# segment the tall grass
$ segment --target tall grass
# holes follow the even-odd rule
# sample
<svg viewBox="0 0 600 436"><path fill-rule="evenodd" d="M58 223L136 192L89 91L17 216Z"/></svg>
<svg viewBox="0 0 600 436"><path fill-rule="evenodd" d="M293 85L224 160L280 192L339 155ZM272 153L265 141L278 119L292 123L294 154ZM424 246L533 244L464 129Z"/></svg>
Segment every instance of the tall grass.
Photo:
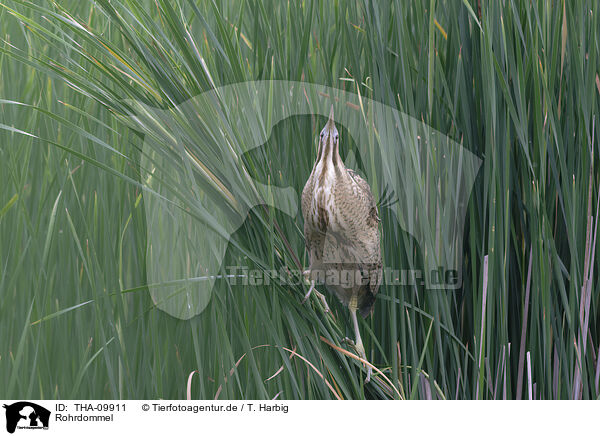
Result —
<svg viewBox="0 0 600 436"><path fill-rule="evenodd" d="M191 398L232 398L329 399L338 398L575 398L594 399L600 396L600 329L596 243L599 197L597 118L600 107L600 22L597 2L499 1L334 2L107 0L93 2L0 0L0 389L0 398L185 398L188 379ZM345 89L387 104L448 135L483 160L468 207L464 241L464 283L459 291L426 291L418 287L382 286L373 317L360 324L369 359L384 374L365 386L362 365L346 354L339 340L351 331L346 311L330 297L334 318L325 315L316 301L300 305L305 287L277 285L247 287L217 280L209 305L200 315L184 321L158 310L149 295L146 268L147 225L140 176L144 136L151 133L150 125L132 123L130 100L166 110L217 86L258 79L306 81ZM260 205L252 210L227 249L225 265L280 269L306 265L301 219ZM301 189L315 157L314 139L324 119L293 117L277 124L265 146L239 157L251 177L265 184ZM384 263L399 268L415 262L415 243L382 209ZM342 131L345 154L357 147Z"/></svg>

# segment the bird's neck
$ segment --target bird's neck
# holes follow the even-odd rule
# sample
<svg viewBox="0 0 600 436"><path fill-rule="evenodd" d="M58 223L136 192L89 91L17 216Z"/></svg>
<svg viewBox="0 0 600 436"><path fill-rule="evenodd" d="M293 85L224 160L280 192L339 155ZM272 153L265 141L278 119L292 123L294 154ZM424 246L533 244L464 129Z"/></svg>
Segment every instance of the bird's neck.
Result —
<svg viewBox="0 0 600 436"><path fill-rule="evenodd" d="M337 144L333 141L326 141L328 142L321 143L319 149L313 172L320 184L322 184L326 176L332 177L341 176L345 167L343 162L339 154L339 140Z"/></svg>

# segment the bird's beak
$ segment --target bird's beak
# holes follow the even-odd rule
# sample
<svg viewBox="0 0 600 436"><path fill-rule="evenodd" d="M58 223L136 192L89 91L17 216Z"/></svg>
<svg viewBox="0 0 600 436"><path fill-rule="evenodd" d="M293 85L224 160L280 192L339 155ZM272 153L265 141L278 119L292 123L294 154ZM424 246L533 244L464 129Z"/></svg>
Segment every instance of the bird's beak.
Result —
<svg viewBox="0 0 600 436"><path fill-rule="evenodd" d="M334 113L333 104L331 107L329 118L326 126L329 131L331 132L333 131L335 127L334 118Z"/></svg>

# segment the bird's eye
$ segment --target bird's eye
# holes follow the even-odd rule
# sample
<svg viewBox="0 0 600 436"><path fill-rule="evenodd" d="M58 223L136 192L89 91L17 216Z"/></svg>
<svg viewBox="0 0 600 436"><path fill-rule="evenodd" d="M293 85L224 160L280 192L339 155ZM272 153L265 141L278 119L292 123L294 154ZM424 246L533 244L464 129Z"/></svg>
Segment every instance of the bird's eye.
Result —
<svg viewBox="0 0 600 436"><path fill-rule="evenodd" d="M324 136L324 134L322 131L320 134L320 135L321 140Z"/></svg>
<svg viewBox="0 0 600 436"><path fill-rule="evenodd" d="M337 132L334 137L335 141L338 141L339 137L339 135Z"/></svg>

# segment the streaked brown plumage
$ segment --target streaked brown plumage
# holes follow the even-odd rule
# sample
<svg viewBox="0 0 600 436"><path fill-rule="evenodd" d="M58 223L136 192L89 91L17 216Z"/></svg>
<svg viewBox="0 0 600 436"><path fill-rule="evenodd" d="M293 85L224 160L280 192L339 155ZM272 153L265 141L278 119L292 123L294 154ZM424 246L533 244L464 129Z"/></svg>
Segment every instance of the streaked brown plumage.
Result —
<svg viewBox="0 0 600 436"><path fill-rule="evenodd" d="M338 297L342 303L349 308L354 327L356 339L355 345L362 358L366 359L356 316L357 309L364 318L370 314L380 285L382 274L379 225L379 219L375 202L368 183L354 171L345 167L339 153L339 135L334 123L332 106L329 120L320 134L317 158L309 178L303 190L301 203L304 221L305 242L309 257L310 265L306 273L311 285L305 301L314 289L315 283L325 283L327 289ZM370 366L367 370L367 381L369 381L371 372ZM324 297L319 294L325 305L328 310Z"/></svg>

